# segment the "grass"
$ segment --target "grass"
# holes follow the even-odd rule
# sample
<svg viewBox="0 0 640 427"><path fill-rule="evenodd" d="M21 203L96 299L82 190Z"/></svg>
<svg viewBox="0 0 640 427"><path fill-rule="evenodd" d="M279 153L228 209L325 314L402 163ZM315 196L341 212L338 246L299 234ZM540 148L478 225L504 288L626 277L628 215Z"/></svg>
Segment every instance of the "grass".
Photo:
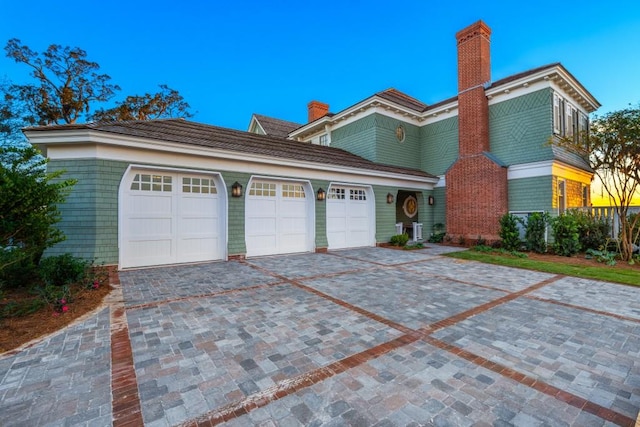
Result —
<svg viewBox="0 0 640 427"><path fill-rule="evenodd" d="M447 256L459 259L469 260L498 265L521 268L550 273L612 282L635 286L640 286L640 271L622 268L614 268L607 266L595 266L575 265L517 257L506 254L478 252L471 250L447 254Z"/></svg>

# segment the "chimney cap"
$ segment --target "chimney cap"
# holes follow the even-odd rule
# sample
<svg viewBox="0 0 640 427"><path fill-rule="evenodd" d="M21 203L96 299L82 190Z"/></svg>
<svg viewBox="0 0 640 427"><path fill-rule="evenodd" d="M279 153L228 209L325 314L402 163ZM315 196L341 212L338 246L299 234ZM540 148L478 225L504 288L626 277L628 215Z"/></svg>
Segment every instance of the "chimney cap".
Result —
<svg viewBox="0 0 640 427"><path fill-rule="evenodd" d="M456 39L458 42L458 44L462 43L476 36L483 36L489 39L491 34L491 29L484 21L480 20L476 22L461 30L456 33Z"/></svg>

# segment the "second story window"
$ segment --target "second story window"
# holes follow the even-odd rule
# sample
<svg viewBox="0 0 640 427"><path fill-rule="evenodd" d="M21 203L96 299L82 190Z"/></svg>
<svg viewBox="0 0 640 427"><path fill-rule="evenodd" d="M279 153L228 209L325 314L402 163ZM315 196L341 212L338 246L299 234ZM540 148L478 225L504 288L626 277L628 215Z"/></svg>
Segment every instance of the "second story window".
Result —
<svg viewBox="0 0 640 427"><path fill-rule="evenodd" d="M569 102L554 92L553 101L553 131L555 135L562 137L569 137L578 138L583 133L588 131L588 118L586 114L580 111Z"/></svg>
<svg viewBox="0 0 640 427"><path fill-rule="evenodd" d="M326 146L328 145L328 135L326 134L324 134L320 136L319 141L319 145Z"/></svg>

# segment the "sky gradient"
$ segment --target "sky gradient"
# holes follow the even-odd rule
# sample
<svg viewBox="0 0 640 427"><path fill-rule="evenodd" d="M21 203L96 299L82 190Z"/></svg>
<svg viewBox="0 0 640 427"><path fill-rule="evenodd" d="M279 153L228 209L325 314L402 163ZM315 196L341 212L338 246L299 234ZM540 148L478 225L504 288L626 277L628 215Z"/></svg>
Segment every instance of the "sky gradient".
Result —
<svg viewBox="0 0 640 427"><path fill-rule="evenodd" d="M564 2L544 1L523 3L514 11L510 2L476 1L441 2L419 1L257 1L117 1L107 2L70 0L64 3L38 0L27 2L0 0L0 8L5 18L0 26L0 42L4 48L8 39L18 38L32 49L42 53L52 43L81 48L123 89L114 100L130 95L157 91L160 83L178 90L196 113L192 120L246 131L253 112L301 123L306 122L308 101L317 100L328 103L334 113L391 86L431 105L457 94L455 32L482 18L492 29L492 81L554 62L561 62L602 104L599 115L640 103L640 4L637 0ZM29 82L27 67L0 56L0 77L19 83Z"/></svg>

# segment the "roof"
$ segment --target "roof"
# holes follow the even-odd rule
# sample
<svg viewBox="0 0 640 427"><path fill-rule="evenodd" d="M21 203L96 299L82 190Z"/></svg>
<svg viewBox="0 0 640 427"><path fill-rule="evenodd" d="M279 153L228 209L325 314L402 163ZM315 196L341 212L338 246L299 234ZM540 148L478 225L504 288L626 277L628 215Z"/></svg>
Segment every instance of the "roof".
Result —
<svg viewBox="0 0 640 427"><path fill-rule="evenodd" d="M571 166L573 166L588 172L593 173L593 170L590 165L588 161L581 155L564 147L558 146L552 143L552 151L555 159Z"/></svg>
<svg viewBox="0 0 640 427"><path fill-rule="evenodd" d="M191 145L227 151L267 156L289 160L293 160L391 173L438 179L435 176L419 170L375 163L339 148L323 146L225 128L179 119L162 119L158 120L109 122L98 122L86 124L57 125L27 128L24 132L46 132L53 131L86 130Z"/></svg>
<svg viewBox="0 0 640 427"><path fill-rule="evenodd" d="M414 110L420 112L424 112L427 108L427 104L424 103L394 88L391 88L378 93L374 94L382 98L396 103L403 106Z"/></svg>
<svg viewBox="0 0 640 427"><path fill-rule="evenodd" d="M301 124L283 120L254 113L253 116L267 135L285 138L294 130L302 126Z"/></svg>

